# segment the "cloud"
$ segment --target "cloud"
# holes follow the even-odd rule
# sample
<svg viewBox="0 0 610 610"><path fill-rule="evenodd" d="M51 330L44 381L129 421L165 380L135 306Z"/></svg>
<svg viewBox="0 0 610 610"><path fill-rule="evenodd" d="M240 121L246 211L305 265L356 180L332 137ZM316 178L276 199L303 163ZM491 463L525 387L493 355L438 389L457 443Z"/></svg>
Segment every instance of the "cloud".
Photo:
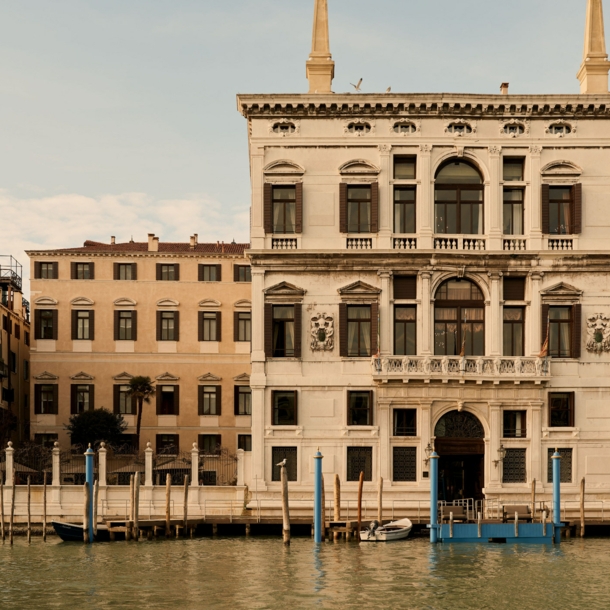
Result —
<svg viewBox="0 0 610 610"><path fill-rule="evenodd" d="M12 254L24 267L23 280L29 279L29 262L25 250L64 248L81 246L85 240L109 242L111 234L116 236L117 242L133 240L146 242L148 233L155 233L163 241L187 242L191 234L198 233L200 242L232 241L247 242L249 231L249 210L236 211L204 194L192 194L176 199L155 199L143 193L108 194L97 197L74 194L27 198L17 197L5 190L0 190L0 217L2 221L2 233L0 237L0 254ZM29 293L29 285L24 281L24 292Z"/></svg>

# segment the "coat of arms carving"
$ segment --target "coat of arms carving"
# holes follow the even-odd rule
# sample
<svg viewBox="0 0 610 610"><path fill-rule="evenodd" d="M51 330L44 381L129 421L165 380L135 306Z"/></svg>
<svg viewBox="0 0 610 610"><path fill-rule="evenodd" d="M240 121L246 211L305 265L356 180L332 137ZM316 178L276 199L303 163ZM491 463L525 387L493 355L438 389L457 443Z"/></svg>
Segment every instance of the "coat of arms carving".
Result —
<svg viewBox="0 0 610 610"><path fill-rule="evenodd" d="M332 315L324 313L318 313L312 316L311 321L310 333L311 335L311 347L312 351L332 351L334 348L334 318Z"/></svg>
<svg viewBox="0 0 610 610"><path fill-rule="evenodd" d="M590 352L600 354L603 352L610 352L610 319L602 314L596 314L587 318L587 350Z"/></svg>

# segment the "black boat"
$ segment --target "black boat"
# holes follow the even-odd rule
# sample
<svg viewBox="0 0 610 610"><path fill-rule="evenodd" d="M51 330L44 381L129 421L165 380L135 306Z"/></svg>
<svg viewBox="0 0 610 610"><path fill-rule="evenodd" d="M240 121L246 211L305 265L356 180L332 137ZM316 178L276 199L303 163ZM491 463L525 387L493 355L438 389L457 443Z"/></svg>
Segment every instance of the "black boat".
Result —
<svg viewBox="0 0 610 610"><path fill-rule="evenodd" d="M84 542L83 525L53 521L52 525L55 531L62 541L67 542ZM110 540L109 532L105 525L98 525L95 540L97 542Z"/></svg>

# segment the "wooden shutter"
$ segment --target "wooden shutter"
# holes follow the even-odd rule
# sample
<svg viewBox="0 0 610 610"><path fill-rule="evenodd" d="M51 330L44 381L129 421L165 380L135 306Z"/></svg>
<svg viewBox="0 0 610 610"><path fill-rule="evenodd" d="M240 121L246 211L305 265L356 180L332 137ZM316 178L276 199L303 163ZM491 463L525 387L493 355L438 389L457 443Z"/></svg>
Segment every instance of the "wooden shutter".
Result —
<svg viewBox="0 0 610 610"><path fill-rule="evenodd" d="M35 414L41 414L41 394L42 386L38 384L34 384L34 408Z"/></svg>
<svg viewBox="0 0 610 610"><path fill-rule="evenodd" d="M58 414L58 394L59 386L57 385L53 385L53 414Z"/></svg>
<svg viewBox="0 0 610 610"><path fill-rule="evenodd" d="M372 303L371 306L371 355L375 355L378 351L379 316L379 307L378 303Z"/></svg>
<svg viewBox="0 0 610 610"><path fill-rule="evenodd" d="M42 338L41 325L41 311L39 310L35 310L34 313L34 335L37 340Z"/></svg>
<svg viewBox="0 0 610 610"><path fill-rule="evenodd" d="M120 311L115 311L114 314L114 340L117 341L120 339L119 329Z"/></svg>
<svg viewBox="0 0 610 610"><path fill-rule="evenodd" d="M161 414L161 407L162 401L161 386L157 384L156 391L156 414L159 415Z"/></svg>
<svg viewBox="0 0 610 610"><path fill-rule="evenodd" d="M113 388L113 409L115 414L119 414L120 410L120 385L114 385Z"/></svg>
<svg viewBox="0 0 610 610"><path fill-rule="evenodd" d="M37 279L41 279L41 263L39 262L35 262L34 265L34 278Z"/></svg>
<svg viewBox="0 0 610 610"><path fill-rule="evenodd" d="M216 386L216 401L217 415L220 416L222 415L222 387L220 386Z"/></svg>
<svg viewBox="0 0 610 610"><path fill-rule="evenodd" d="M503 300L508 301L521 301L525 300L525 277L504 277L503 284Z"/></svg>
<svg viewBox="0 0 610 610"><path fill-rule="evenodd" d="M303 217L303 183L297 183L295 187L296 208L295 229L295 233L299 234L302 233Z"/></svg>
<svg viewBox="0 0 610 610"><path fill-rule="evenodd" d="M235 311L237 312L234 312L234 342L238 342L239 340L239 312Z"/></svg>
<svg viewBox="0 0 610 610"><path fill-rule="evenodd" d="M162 265L158 263L156 265L156 279L157 281L161 281L162 279Z"/></svg>
<svg viewBox="0 0 610 610"><path fill-rule="evenodd" d="M174 385L174 412L173 414L177 416L180 412L180 386L176 385L175 387Z"/></svg>
<svg viewBox="0 0 610 610"><path fill-rule="evenodd" d="M120 268L119 263L114 263L113 266L113 279L115 280L119 280L120 278Z"/></svg>
<svg viewBox="0 0 610 610"><path fill-rule="evenodd" d="M52 332L53 330L52 336L53 340L57 340L58 338L58 310L52 310L52 326L53 324Z"/></svg>
<svg viewBox="0 0 610 610"><path fill-rule="evenodd" d="M417 276L394 276L394 299L405 300L415 300L417 297Z"/></svg>
<svg viewBox="0 0 610 610"><path fill-rule="evenodd" d="M298 303L294 305L294 321L295 343L295 347L294 354L295 358L302 358L302 304Z"/></svg>
<svg viewBox="0 0 610 610"><path fill-rule="evenodd" d="M572 335L572 343L571 348L572 354L572 358L577 359L581 357L582 324L582 304L577 304L573 306L572 316L573 314Z"/></svg>
<svg viewBox="0 0 610 610"><path fill-rule="evenodd" d="M340 353L341 357L348 357L348 319L347 304L341 303L339 306L339 331Z"/></svg>
<svg viewBox="0 0 610 610"><path fill-rule="evenodd" d="M546 235L550 233L550 206L549 202L550 198L550 186L547 184L543 184L541 191L541 209L542 233Z"/></svg>
<svg viewBox="0 0 610 610"><path fill-rule="evenodd" d="M73 341L78 339L78 311L74 310L72 310L71 315L71 338Z"/></svg>
<svg viewBox="0 0 610 610"><path fill-rule="evenodd" d="M216 267L216 280L219 282L223 281L222 280L222 266L221 264L217 264Z"/></svg>
<svg viewBox="0 0 610 610"><path fill-rule="evenodd" d="M273 355L273 305L266 302L264 312L265 316L264 325L264 332L265 354L267 358L271 358Z"/></svg>
<svg viewBox="0 0 610 610"><path fill-rule="evenodd" d="M174 311L174 323L175 333L174 340L179 342L180 338L180 313L176 311L175 313Z"/></svg>
<svg viewBox="0 0 610 610"><path fill-rule="evenodd" d="M299 420L298 417L298 393L295 389L294 394L294 425L298 425Z"/></svg>
<svg viewBox="0 0 610 610"><path fill-rule="evenodd" d="M200 282L204 281L204 266L203 264L199 264L198 267L198 281Z"/></svg>
<svg viewBox="0 0 610 610"><path fill-rule="evenodd" d="M263 203L264 225L264 230L267 235L273 233L273 225L272 202L272 184L265 182L263 190Z"/></svg>
<svg viewBox="0 0 610 610"><path fill-rule="evenodd" d="M542 304L541 327L541 345L543 346L546 340L549 328L549 304Z"/></svg>
<svg viewBox="0 0 610 610"><path fill-rule="evenodd" d="M95 265L93 262L89 262L91 263L88 263L89 267L89 271L90 279L93 280L95 279Z"/></svg>
<svg viewBox="0 0 610 610"><path fill-rule="evenodd" d="M175 281L180 281L180 264L174 264L174 275Z"/></svg>
<svg viewBox="0 0 610 610"><path fill-rule="evenodd" d="M74 383L71 386L71 414L77 414L76 395L77 387Z"/></svg>
<svg viewBox="0 0 610 610"><path fill-rule="evenodd" d="M199 342L203 342L204 338L204 313L206 313L202 311L198 312L198 340Z"/></svg>
<svg viewBox="0 0 610 610"><path fill-rule="evenodd" d="M222 339L222 313L217 311L216 316L216 341L220 342Z"/></svg>
<svg viewBox="0 0 610 610"><path fill-rule="evenodd" d="M94 339L95 341L95 312L96 311L93 310L89 311L89 340L93 341Z"/></svg>
<svg viewBox="0 0 610 610"><path fill-rule="evenodd" d="M53 262L52 265L53 273L52 271L53 277L53 279L58 279L58 264L57 262Z"/></svg>
<svg viewBox="0 0 610 610"><path fill-rule="evenodd" d="M240 386L235 385L237 386L234 386L234 415L239 415L239 390Z"/></svg>
<svg viewBox="0 0 610 610"><path fill-rule="evenodd" d="M198 386L198 412L199 416L203 416L204 415L203 408L203 402L204 386L199 385L201 386Z"/></svg>
<svg viewBox="0 0 610 610"><path fill-rule="evenodd" d="M162 313L161 311L157 311L157 316L156 314L157 320L157 341L161 341L162 339L162 328L161 324L162 320Z"/></svg>
<svg viewBox="0 0 610 610"><path fill-rule="evenodd" d="M132 339L133 341L137 341L137 330L138 326L137 321L137 311L133 311L131 312L132 320Z"/></svg>
<svg viewBox="0 0 610 610"><path fill-rule="evenodd" d="M94 410L95 408L95 386L93 385L89 385L89 410Z"/></svg>
<svg viewBox="0 0 610 610"><path fill-rule="evenodd" d="M137 280L137 263L133 263L131 264L132 272L132 280Z"/></svg>
<svg viewBox="0 0 610 610"><path fill-rule="evenodd" d="M71 279L77 279L76 263L75 262L71 262L70 264L71 268Z"/></svg>
<svg viewBox="0 0 610 610"><path fill-rule="evenodd" d="M573 190L573 220L572 218L573 225L572 234L578 234L582 233L582 184L578 184L574 185Z"/></svg>
<svg viewBox="0 0 610 610"><path fill-rule="evenodd" d="M234 276L233 278L234 282L239 282L239 272L240 266L236 265L234 265L233 268Z"/></svg>
<svg viewBox="0 0 610 610"><path fill-rule="evenodd" d="M340 233L348 233L347 203L347 199L348 185L344 183L340 183L340 196L339 200L340 208L339 212L340 220Z"/></svg>
<svg viewBox="0 0 610 610"><path fill-rule="evenodd" d="M371 225L370 229L371 233L378 233L379 229L379 186L378 182L371 183Z"/></svg>

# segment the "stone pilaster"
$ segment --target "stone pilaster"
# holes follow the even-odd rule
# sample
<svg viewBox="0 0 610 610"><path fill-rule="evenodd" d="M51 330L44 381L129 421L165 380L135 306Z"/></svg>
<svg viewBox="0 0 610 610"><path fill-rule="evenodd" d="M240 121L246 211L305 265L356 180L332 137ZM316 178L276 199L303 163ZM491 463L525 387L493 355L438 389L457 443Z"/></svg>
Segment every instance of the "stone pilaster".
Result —
<svg viewBox="0 0 610 610"><path fill-rule="evenodd" d="M529 276L530 280L530 303L529 310L526 317L526 327L530 331L526 333L526 338L525 353L531 356L536 356L540 353L542 340L541 317L541 283L544 273L532 271Z"/></svg>
<svg viewBox="0 0 610 610"><path fill-rule="evenodd" d="M379 145L381 172L379 178L379 222L378 245L378 249L392 249L393 216L392 205L392 189L390 185L390 178L392 177L391 158L392 145Z"/></svg>
<svg viewBox="0 0 610 610"><path fill-rule="evenodd" d="M417 196L418 216L418 249L432 250L434 246L433 244L434 222L434 176L432 175L431 164L432 145L424 144L420 146L420 153L418 159L418 178L419 184Z"/></svg>
<svg viewBox="0 0 610 610"><path fill-rule="evenodd" d="M500 146L489 146L489 160L490 184L488 188L489 198L486 207L489 211L489 217L487 229L489 238L488 249L494 251L502 250L502 209L503 203L502 186L503 172L501 155L502 149Z"/></svg>
<svg viewBox="0 0 610 610"><path fill-rule="evenodd" d="M379 271L378 274L381 280L380 311L380 355L392 355L391 329L392 325L392 317L391 284L392 272L388 271Z"/></svg>
<svg viewBox="0 0 610 610"><path fill-rule="evenodd" d="M529 237L527 245L527 250L539 250L543 249L543 240L541 220L542 213L541 206L541 159L542 147L538 146L531 146L529 150L530 153L529 164L530 171L529 176L530 189L526 189L525 205L529 212Z"/></svg>
<svg viewBox="0 0 610 610"><path fill-rule="evenodd" d="M491 320L490 329L491 349L490 356L498 356L502 355L502 330L503 328L500 284L503 273L492 272L488 274L491 280L491 292L490 315Z"/></svg>
<svg viewBox="0 0 610 610"><path fill-rule="evenodd" d="M432 274L429 272L421 272L419 275L420 280L419 284L421 291L419 298L421 305L418 309L417 341L419 346L421 346L420 355L432 355L433 347L431 343L432 339L432 316L433 306L431 300L431 290L430 285Z"/></svg>

